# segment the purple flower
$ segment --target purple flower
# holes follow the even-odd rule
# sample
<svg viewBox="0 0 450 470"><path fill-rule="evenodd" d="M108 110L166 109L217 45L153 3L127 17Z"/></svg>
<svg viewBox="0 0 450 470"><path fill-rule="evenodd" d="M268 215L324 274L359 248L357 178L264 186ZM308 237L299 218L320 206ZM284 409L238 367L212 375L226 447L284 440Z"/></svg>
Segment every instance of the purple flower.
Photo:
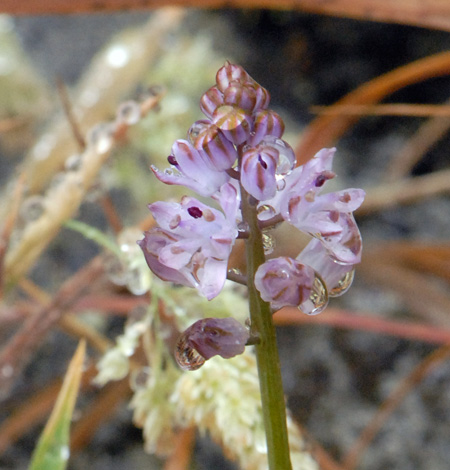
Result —
<svg viewBox="0 0 450 470"><path fill-rule="evenodd" d="M175 355L178 363L183 369L192 370L198 369L207 360L214 356L218 355L224 358L230 358L243 353L249 337L249 331L234 318L207 318L197 321L183 332L177 342Z"/></svg>
<svg viewBox="0 0 450 470"><path fill-rule="evenodd" d="M207 158L201 150L196 150L191 143L185 140L177 140L172 147L172 153L168 159L173 168L162 172L153 166L151 168L156 177L161 181L170 185L182 185L193 190L203 196L210 196L218 190L229 178L225 172L212 169L206 160Z"/></svg>
<svg viewBox="0 0 450 470"><path fill-rule="evenodd" d="M250 115L246 113L243 109L233 106L224 105L217 108L214 112L212 120L224 134L233 144L238 145L246 141L250 135L252 127L252 123Z"/></svg>
<svg viewBox="0 0 450 470"><path fill-rule="evenodd" d="M276 180L275 176L278 160L277 152L271 147L261 145L245 151L242 157L241 168L241 183L248 193L258 200L268 199L274 196L276 192Z"/></svg>
<svg viewBox="0 0 450 470"><path fill-rule="evenodd" d="M260 110L254 113L254 121L253 132L248 140L248 144L254 146L261 142L262 139L269 135L281 138L285 130L284 122L278 114L270 110Z"/></svg>
<svg viewBox="0 0 450 470"><path fill-rule="evenodd" d="M248 193L258 200L266 200L274 197L278 188L278 183L277 179L291 171L295 163L295 155L291 147L283 140L271 135L267 135L257 146L248 148L242 156L241 169L241 183Z"/></svg>
<svg viewBox="0 0 450 470"><path fill-rule="evenodd" d="M320 240L313 238L297 257L296 260L303 264L310 266L319 274L327 286L329 297L336 297L344 294L350 287L353 280L354 266L351 264L341 264L334 261L329 255L324 246Z"/></svg>
<svg viewBox="0 0 450 470"><path fill-rule="evenodd" d="M273 199L265 201L261 204L269 206L276 212L280 213L284 219L297 228L319 238L331 256L338 262L345 264L355 264L360 262L362 245L359 231L351 213L359 207L363 201L365 193L360 189L351 189L320 195L322 189L327 180L335 176L331 169L335 149L321 149L315 157L304 165L296 168L284 178L285 187L277 193Z"/></svg>
<svg viewBox="0 0 450 470"><path fill-rule="evenodd" d="M255 285L260 293L263 300L271 303L272 308L277 310L285 306L300 306L309 300L315 277L315 273L312 268L288 257L279 257L267 261L260 266L256 272L255 277Z"/></svg>
<svg viewBox="0 0 450 470"><path fill-rule="evenodd" d="M221 171L226 170L231 168L235 162L238 156L237 151L233 144L215 124L211 123L209 125L205 125L202 120L202 126L194 143L195 148L204 152L207 156L206 161L212 170Z"/></svg>
<svg viewBox="0 0 450 470"><path fill-rule="evenodd" d="M239 200L236 189L232 184L226 183L217 194L216 198L224 210L225 214L206 205L194 198L185 196L180 203L158 202L151 204L149 208L159 226L146 232L143 240L138 242L142 249L150 269L161 279L188 286L197 288L199 292L209 300L218 295L222 288L226 278L228 258L237 235L237 213L239 205Z"/></svg>

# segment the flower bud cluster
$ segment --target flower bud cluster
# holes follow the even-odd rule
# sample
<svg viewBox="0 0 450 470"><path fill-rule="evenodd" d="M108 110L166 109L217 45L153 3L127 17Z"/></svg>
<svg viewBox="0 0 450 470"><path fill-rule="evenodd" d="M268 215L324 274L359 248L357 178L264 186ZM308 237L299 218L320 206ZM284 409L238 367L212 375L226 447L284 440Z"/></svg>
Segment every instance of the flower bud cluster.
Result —
<svg viewBox="0 0 450 470"><path fill-rule="evenodd" d="M192 197L184 197L180 204L159 202L149 205L150 210L159 226L145 233L144 239L139 242L151 270L162 279L195 288L208 299L216 297L222 289L227 276L227 263L235 240L245 225L240 208L241 197L249 197L257 210L261 227L270 228L272 219L277 222L282 220L311 235L313 239L295 259L283 257L268 260L257 269L254 282L263 300L270 302L274 310L291 305L308 314L320 313L327 305L328 297L344 294L352 282L354 265L360 262L362 246L360 233L352 214L363 202L365 192L360 189L351 189L325 194L320 194L327 181L333 178L332 163L336 149L323 149L306 164L297 167L293 149L283 140L284 124L280 116L268 108L270 97L268 92L250 77L242 67L227 62L216 74L216 84L201 97L200 108L207 118L193 123L185 139L176 141L168 158L170 168L164 171L151 167L158 180L170 185L182 185L217 202L221 210L213 208ZM212 355L205 344L212 339L198 333L198 327L182 336L179 345L185 357L198 358L199 350L209 351L202 359ZM243 334L235 334L237 344L225 343L230 339L228 335L217 335L215 346L223 357L227 357L227 347L234 356L248 338ZM195 346L189 333L196 336ZM215 322L212 331L219 331Z"/></svg>

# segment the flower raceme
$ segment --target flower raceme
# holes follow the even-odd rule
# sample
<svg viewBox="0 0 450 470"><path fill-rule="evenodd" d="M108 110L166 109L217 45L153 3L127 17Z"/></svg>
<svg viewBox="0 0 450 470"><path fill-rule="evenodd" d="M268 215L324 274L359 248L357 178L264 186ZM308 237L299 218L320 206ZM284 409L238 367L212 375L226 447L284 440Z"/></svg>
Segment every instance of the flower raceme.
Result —
<svg viewBox="0 0 450 470"><path fill-rule="evenodd" d="M282 219L313 238L296 259L282 257L268 260L257 268L254 281L262 299L270 303L274 310L290 305L298 306L305 314L318 314L327 306L328 297L344 294L353 280L354 265L360 262L362 247L361 237L352 213L363 203L364 190L350 189L322 194L327 181L335 177L331 167L336 149L322 149L307 164L297 167L293 149L283 140L284 124L280 116L268 108L270 99L268 91L254 81L242 67L227 63L217 72L215 84L200 99L200 108L207 118L193 123L187 134L187 139L175 141L168 159L171 168L164 171L151 167L158 180L170 185L182 185L202 196L210 197L218 203L220 210L209 206L192 197L185 196L180 204L161 202L152 203L149 208L159 226L148 231L139 243L151 270L162 279L195 288L209 300L220 294L226 280L228 259L238 234L245 237L245 222L240 211L241 197L247 197L257 211L259 221L266 231L271 228L271 219L278 224ZM236 335L238 348L227 335L217 335L218 353L224 357L235 355L247 338L242 334ZM201 342L202 335L195 328L195 350L208 350ZM185 331L182 341L189 349L193 344ZM215 319L213 332L224 319ZM190 357L184 349L184 357Z"/></svg>

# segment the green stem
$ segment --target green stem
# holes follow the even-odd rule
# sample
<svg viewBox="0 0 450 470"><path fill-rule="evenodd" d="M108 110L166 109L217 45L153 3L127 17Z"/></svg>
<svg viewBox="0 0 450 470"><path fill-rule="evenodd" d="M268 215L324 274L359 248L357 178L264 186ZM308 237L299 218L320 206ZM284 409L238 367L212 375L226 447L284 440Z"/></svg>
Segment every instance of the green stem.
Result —
<svg viewBox="0 0 450 470"><path fill-rule="evenodd" d="M270 305L262 300L254 284L254 276L257 269L265 260L264 250L261 231L258 225L256 205L251 203L251 198L241 186L242 204L242 210L243 216L249 227L249 237L246 243L247 272L251 327L251 334L260 337L260 343L255 346L260 387L263 413L267 445L269 470L292 470L290 459L286 420L286 414L275 328L273 323Z"/></svg>

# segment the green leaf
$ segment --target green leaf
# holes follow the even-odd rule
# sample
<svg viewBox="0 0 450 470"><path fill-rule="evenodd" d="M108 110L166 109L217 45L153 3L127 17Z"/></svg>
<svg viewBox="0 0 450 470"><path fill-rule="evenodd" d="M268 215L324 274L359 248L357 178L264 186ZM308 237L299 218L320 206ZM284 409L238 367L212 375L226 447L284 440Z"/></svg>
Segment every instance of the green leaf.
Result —
<svg viewBox="0 0 450 470"><path fill-rule="evenodd" d="M100 246L109 250L118 256L123 256L118 245L102 232L96 228L77 220L67 220L64 225L67 228L71 229L80 233L86 238L92 240Z"/></svg>
<svg viewBox="0 0 450 470"><path fill-rule="evenodd" d="M83 339L79 345L71 361L64 380L52 413L40 437L36 448L35 448L29 470L63 470L66 468L70 452L69 448L70 440L70 425L82 374L86 345Z"/></svg>

